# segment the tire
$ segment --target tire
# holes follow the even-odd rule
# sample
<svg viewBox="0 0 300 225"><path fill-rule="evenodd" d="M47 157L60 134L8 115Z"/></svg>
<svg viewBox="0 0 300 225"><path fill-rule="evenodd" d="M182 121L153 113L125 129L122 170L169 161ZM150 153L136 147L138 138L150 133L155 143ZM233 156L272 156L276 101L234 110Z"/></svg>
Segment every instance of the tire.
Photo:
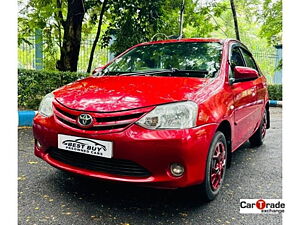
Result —
<svg viewBox="0 0 300 225"><path fill-rule="evenodd" d="M226 139L223 133L219 131L217 131L212 140L209 151L206 164L205 181L199 186L202 197L204 201L211 201L215 199L219 192L221 188L225 175L227 163L227 148ZM214 179L212 178L214 175Z"/></svg>
<svg viewBox="0 0 300 225"><path fill-rule="evenodd" d="M267 112L265 109L264 114L259 127L255 133L251 136L249 140L252 147L257 147L262 145L264 140L265 134L266 136L267 122Z"/></svg>

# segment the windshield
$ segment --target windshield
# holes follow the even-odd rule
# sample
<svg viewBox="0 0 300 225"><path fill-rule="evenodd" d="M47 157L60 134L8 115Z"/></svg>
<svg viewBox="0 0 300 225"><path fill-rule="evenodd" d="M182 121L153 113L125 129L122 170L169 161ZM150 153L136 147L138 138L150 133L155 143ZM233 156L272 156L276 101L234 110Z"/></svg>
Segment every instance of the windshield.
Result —
<svg viewBox="0 0 300 225"><path fill-rule="evenodd" d="M117 59L111 64L103 70L102 74L105 75L142 75L141 74L149 76L186 76L206 78L210 78L215 77L220 67L221 56L222 52L222 44L215 42L175 42L171 43L162 43L138 46L121 57Z"/></svg>

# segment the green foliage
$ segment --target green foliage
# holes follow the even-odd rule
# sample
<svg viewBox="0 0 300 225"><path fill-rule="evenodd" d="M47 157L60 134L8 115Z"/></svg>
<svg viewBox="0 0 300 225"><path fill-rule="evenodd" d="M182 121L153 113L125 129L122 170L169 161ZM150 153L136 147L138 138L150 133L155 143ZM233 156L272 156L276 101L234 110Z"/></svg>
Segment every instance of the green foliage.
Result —
<svg viewBox="0 0 300 225"><path fill-rule="evenodd" d="M175 37L179 36L179 13L181 8L182 0L157 0L151 1L129 0L115 0L109 10L109 16L107 13L107 19L109 22L108 28L102 38L102 46L107 46L112 36L116 39L111 47L111 51L117 54L122 52L133 45L139 43L149 41L158 33L163 34L157 37L167 38L168 37ZM218 29L218 26L211 22L213 17L219 17L225 9L226 4L220 3L211 3L200 8L201 0L185 0L185 5L183 29L184 38L197 37L209 37L212 31Z"/></svg>
<svg viewBox="0 0 300 225"><path fill-rule="evenodd" d="M262 17L263 19L263 23L261 27L261 30L260 35L268 40L269 44L270 44L274 45L281 44L282 28L282 0L278 0L274 1L270 0L264 0L263 9L263 13Z"/></svg>
<svg viewBox="0 0 300 225"><path fill-rule="evenodd" d="M43 62L45 70L55 70L57 61L60 57L60 50L63 45L64 28L63 24L67 15L68 5L68 1L64 0L20 0L19 3L18 32L18 44L19 46L27 42L34 34L36 29L39 29L43 31L43 53L44 55ZM97 0L85 0L83 1L86 13L82 30L82 40L84 41L96 29L95 26L98 11L101 5L101 1Z"/></svg>
<svg viewBox="0 0 300 225"><path fill-rule="evenodd" d="M183 27L183 38L202 37L209 37L211 32L219 28L213 21L214 17L219 17L224 10L224 4L220 3L210 2L209 4L201 6L201 1L197 0L185 0L185 5ZM159 32L166 34L168 36L179 36L179 12L182 4L182 0L166 0L161 10L163 15L162 23Z"/></svg>
<svg viewBox="0 0 300 225"><path fill-rule="evenodd" d="M49 69L55 69L56 59L58 49L56 45L61 41L62 29L60 29L59 24L56 19L56 15L57 9L52 6L56 6L56 0L32 0L28 1L21 1L18 7L22 9L19 11L18 26L18 44L19 46L34 35L36 29L41 29L43 32L44 52L44 65ZM64 6L67 4L63 4Z"/></svg>
<svg viewBox="0 0 300 225"><path fill-rule="evenodd" d="M275 48L269 44L268 39L260 36L261 32L263 21L261 8L263 8L263 0L240 0L235 2L236 9L237 11L239 28L241 41L248 47L253 54L255 59L265 76L267 76L269 80L271 80L275 70ZM229 1L223 1L220 3L225 4L226 10L221 13L220 16L215 19L216 25L218 23L219 29L211 33L214 37L225 38L235 38L235 33L231 10Z"/></svg>
<svg viewBox="0 0 300 225"><path fill-rule="evenodd" d="M272 85L268 85L269 99L272 100L282 100L282 85L280 84L274 84Z"/></svg>
<svg viewBox="0 0 300 225"><path fill-rule="evenodd" d="M110 50L115 53L119 53L135 44L146 41L150 41L155 34L162 33L154 39L179 36L179 16L182 0L155 0L151 1L139 0L110 0L104 16L99 43L96 48L95 59L92 68L98 65L104 64L108 57L103 48L107 46L112 36L116 39ZM67 12L67 1L63 0L19 0L20 4L19 8L18 39L19 43L26 43L29 37L33 35L36 28L43 29L44 46L44 68L48 70L55 70L56 62L60 55L60 48L64 31L60 17L66 18ZM241 41L246 44L253 53L265 52L269 55L274 54L275 50L270 44L280 42L282 26L282 0L235 0L238 19ZM183 29L184 38L201 37L235 38L232 15L229 0L213 0L209 1L197 0L185 0L185 5ZM82 26L82 43L92 40L96 32L102 0L83 0L86 12ZM274 73L274 63L272 58L256 57L257 61L265 75L271 77ZM79 67L85 69L87 66L90 48L82 45L79 58ZM28 65L28 60L19 60L21 65ZM62 4L58 8L58 2Z"/></svg>
<svg viewBox="0 0 300 225"><path fill-rule="evenodd" d="M197 37L211 37L211 33L216 30L220 28L214 21L221 16L226 9L226 5L222 2L213 2L215 1L210 2L206 5L199 7L199 1L188 0L191 2L186 6L185 16L184 33L184 37L188 38Z"/></svg>
<svg viewBox="0 0 300 225"><path fill-rule="evenodd" d="M141 42L149 41L154 34L157 33L159 27L161 23L161 5L163 4L163 0L142 1L138 0L115 0L110 6L109 11L109 15L107 14L109 22L108 28L102 40L102 45L107 46L112 36L116 39L116 40L111 47L112 52L118 54L122 52L133 45L137 44Z"/></svg>
<svg viewBox="0 0 300 225"><path fill-rule="evenodd" d="M18 72L18 104L19 108L30 109L34 109L34 110L38 109L39 104L44 95L64 85L79 79L87 76L87 74L83 73L66 72L50 71L42 71L19 69Z"/></svg>

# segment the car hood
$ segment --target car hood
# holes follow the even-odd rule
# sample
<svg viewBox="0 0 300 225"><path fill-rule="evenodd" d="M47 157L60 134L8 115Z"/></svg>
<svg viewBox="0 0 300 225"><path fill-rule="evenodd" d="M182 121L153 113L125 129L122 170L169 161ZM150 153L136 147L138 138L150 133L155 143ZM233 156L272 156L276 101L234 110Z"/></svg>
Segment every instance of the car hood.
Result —
<svg viewBox="0 0 300 225"><path fill-rule="evenodd" d="M56 100L65 106L72 109L88 111L108 112L125 110L149 106L184 100L193 100L196 94L210 79L179 77L137 76L106 76L104 77L89 77L69 84L53 92L54 93Z"/></svg>

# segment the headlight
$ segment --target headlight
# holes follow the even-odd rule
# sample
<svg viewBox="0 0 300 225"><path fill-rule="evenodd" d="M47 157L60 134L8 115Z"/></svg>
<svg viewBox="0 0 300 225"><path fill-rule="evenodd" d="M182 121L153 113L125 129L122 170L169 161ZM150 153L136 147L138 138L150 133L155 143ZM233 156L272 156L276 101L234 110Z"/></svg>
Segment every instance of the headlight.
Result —
<svg viewBox="0 0 300 225"><path fill-rule="evenodd" d="M53 113L52 103L54 99L54 95L51 93L50 93L46 95L42 100L39 107L39 113L45 116L46 117L48 117L52 115Z"/></svg>
<svg viewBox="0 0 300 225"><path fill-rule="evenodd" d="M190 128L196 126L196 119L198 111L198 107L197 104L191 101L187 101L185 102L181 102L162 105L158 106L153 110L147 114L138 121L136 123L141 126L148 129L181 129Z"/></svg>

